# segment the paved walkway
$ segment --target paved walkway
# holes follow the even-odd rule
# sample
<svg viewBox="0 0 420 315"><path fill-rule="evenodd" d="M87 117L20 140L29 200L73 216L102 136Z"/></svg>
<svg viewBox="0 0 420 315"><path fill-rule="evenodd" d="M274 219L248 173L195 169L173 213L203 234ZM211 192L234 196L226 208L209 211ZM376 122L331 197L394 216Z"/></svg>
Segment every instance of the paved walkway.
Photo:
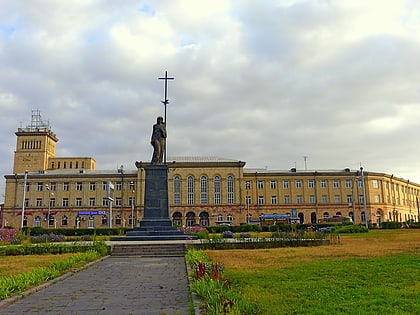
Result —
<svg viewBox="0 0 420 315"><path fill-rule="evenodd" d="M75 274L45 288L12 304L0 309L0 314L45 314L76 315L98 314L103 315L108 314L116 315L120 314L147 315L178 314L189 315L189 302L188 281L185 264L184 257L109 257Z"/></svg>

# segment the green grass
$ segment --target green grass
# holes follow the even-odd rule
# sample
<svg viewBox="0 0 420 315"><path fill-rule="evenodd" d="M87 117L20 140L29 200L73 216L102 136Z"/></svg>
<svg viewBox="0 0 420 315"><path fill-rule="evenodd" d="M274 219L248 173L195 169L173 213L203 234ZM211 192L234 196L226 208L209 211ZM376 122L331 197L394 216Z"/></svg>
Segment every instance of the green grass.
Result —
<svg viewBox="0 0 420 315"><path fill-rule="evenodd" d="M243 293L251 300L256 301L259 306L261 315L290 314L420 314L420 255L414 254L399 254L384 257L340 259L323 258L317 261L306 263L297 263L291 266L279 269L269 267L256 270L247 270L235 271L225 270L225 274L236 288L240 288Z"/></svg>

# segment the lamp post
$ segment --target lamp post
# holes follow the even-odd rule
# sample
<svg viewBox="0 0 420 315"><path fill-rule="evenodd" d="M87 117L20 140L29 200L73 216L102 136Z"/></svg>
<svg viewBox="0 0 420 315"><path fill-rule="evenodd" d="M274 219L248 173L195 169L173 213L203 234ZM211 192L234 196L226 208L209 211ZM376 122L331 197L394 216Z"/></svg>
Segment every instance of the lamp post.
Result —
<svg viewBox="0 0 420 315"><path fill-rule="evenodd" d="M28 172L29 171L25 170L24 177L23 194L22 206L21 221L21 229L23 229L24 225L25 208L26 190L27 180Z"/></svg>
<svg viewBox="0 0 420 315"><path fill-rule="evenodd" d="M45 185L47 192L48 190L48 204L47 221L47 226L49 229L50 225L51 211L51 197L53 194L50 190L50 188L48 184ZM54 220L54 226L55 224L55 218Z"/></svg>
<svg viewBox="0 0 420 315"><path fill-rule="evenodd" d="M131 208L131 228L135 227L134 226L134 191L135 193L134 188L133 184L134 185L133 181L130 181L130 186L132 187L132 191Z"/></svg>
<svg viewBox="0 0 420 315"><path fill-rule="evenodd" d="M369 227L368 222L367 206L366 203L367 203L366 196L365 180L364 177L363 167L360 167L362 183L363 191L363 201L365 217L365 224L367 229Z"/></svg>

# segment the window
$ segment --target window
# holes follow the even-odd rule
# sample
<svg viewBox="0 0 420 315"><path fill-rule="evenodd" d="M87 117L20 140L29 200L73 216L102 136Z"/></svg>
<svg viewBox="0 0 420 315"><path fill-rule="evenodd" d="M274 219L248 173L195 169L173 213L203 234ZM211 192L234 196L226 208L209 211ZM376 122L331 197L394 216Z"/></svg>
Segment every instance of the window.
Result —
<svg viewBox="0 0 420 315"><path fill-rule="evenodd" d="M223 215L219 214L217 217L217 221L219 222L223 221Z"/></svg>
<svg viewBox="0 0 420 315"><path fill-rule="evenodd" d="M76 207L81 207L82 205L82 198L76 198Z"/></svg>
<svg viewBox="0 0 420 315"><path fill-rule="evenodd" d="M311 204L315 204L316 202L316 200L315 195L310 195L309 198L309 203Z"/></svg>
<svg viewBox="0 0 420 315"><path fill-rule="evenodd" d="M38 182L37 185L37 191L43 191L43 183L42 182Z"/></svg>
<svg viewBox="0 0 420 315"><path fill-rule="evenodd" d="M308 188L314 188L315 186L315 182L312 178L311 180L308 180Z"/></svg>
<svg viewBox="0 0 420 315"><path fill-rule="evenodd" d="M129 206L134 206L135 204L135 198L133 197L129 197Z"/></svg>
<svg viewBox="0 0 420 315"><path fill-rule="evenodd" d="M327 180L324 179L320 181L321 187L322 188L327 188Z"/></svg>
<svg viewBox="0 0 420 315"><path fill-rule="evenodd" d="M69 191L69 182L64 182L63 185L63 191Z"/></svg>
<svg viewBox="0 0 420 315"><path fill-rule="evenodd" d="M116 190L121 191L122 189L122 185L123 187L122 182L117 182L116 185Z"/></svg>
<svg viewBox="0 0 420 315"><path fill-rule="evenodd" d="M50 207L55 207L56 203L55 202L55 198L51 198L50 201Z"/></svg>
<svg viewBox="0 0 420 315"><path fill-rule="evenodd" d="M101 220L101 225L105 225L104 226L108 225L108 219L107 215L102 215Z"/></svg>
<svg viewBox="0 0 420 315"><path fill-rule="evenodd" d="M69 202L68 198L63 198L62 203L62 207L68 207L69 206Z"/></svg>
<svg viewBox="0 0 420 315"><path fill-rule="evenodd" d="M232 222L233 221L233 217L232 214L228 214L227 217L227 221Z"/></svg>
<svg viewBox="0 0 420 315"><path fill-rule="evenodd" d="M130 181L129 186L129 190L133 191L134 189L135 191L135 183L132 181Z"/></svg>
<svg viewBox="0 0 420 315"><path fill-rule="evenodd" d="M220 176L215 176L214 179L214 204L217 205L221 204L221 187Z"/></svg>
<svg viewBox="0 0 420 315"><path fill-rule="evenodd" d="M93 207L94 205L95 207L95 198L89 198L89 206Z"/></svg>
<svg viewBox="0 0 420 315"><path fill-rule="evenodd" d="M348 188L352 188L352 183L351 179L346 179L345 182L345 187Z"/></svg>
<svg viewBox="0 0 420 315"><path fill-rule="evenodd" d="M374 198L374 202L379 203L380 201L380 195L375 195Z"/></svg>
<svg viewBox="0 0 420 315"><path fill-rule="evenodd" d="M295 187L298 188L302 188L302 181L300 180L296 180L295 183Z"/></svg>
<svg viewBox="0 0 420 315"><path fill-rule="evenodd" d="M326 195L322 195L322 203L326 204L327 202L328 204L328 196Z"/></svg>
<svg viewBox="0 0 420 315"><path fill-rule="evenodd" d="M201 176L200 181L200 198L201 204L206 204L208 203L207 194L207 177L205 176Z"/></svg>
<svg viewBox="0 0 420 315"><path fill-rule="evenodd" d="M56 191L56 182L51 182L50 185L50 191Z"/></svg>
<svg viewBox="0 0 420 315"><path fill-rule="evenodd" d="M122 206L122 199L123 198L119 197L115 199L115 205L118 206Z"/></svg>
<svg viewBox="0 0 420 315"><path fill-rule="evenodd" d="M131 215L129 215L128 220L128 225L130 226L134 226L134 217Z"/></svg>
<svg viewBox="0 0 420 315"><path fill-rule="evenodd" d="M337 179L333 180L333 188L339 188L339 180L335 180Z"/></svg>
<svg viewBox="0 0 420 315"><path fill-rule="evenodd" d="M245 184L245 188L246 190L250 190L251 188L251 182L250 181L246 181Z"/></svg>
<svg viewBox="0 0 420 315"><path fill-rule="evenodd" d="M373 188L377 189L378 188L379 188L378 180L373 180L372 182Z"/></svg>
<svg viewBox="0 0 420 315"><path fill-rule="evenodd" d="M341 203L341 199L340 195L334 195L334 202L337 203Z"/></svg>
<svg viewBox="0 0 420 315"><path fill-rule="evenodd" d="M94 228L94 218L93 216L89 216L88 221L88 228Z"/></svg>
<svg viewBox="0 0 420 315"><path fill-rule="evenodd" d="M346 198L347 203L350 205L351 205L353 201L351 200L353 200L352 195L347 195Z"/></svg>
<svg viewBox="0 0 420 315"><path fill-rule="evenodd" d="M257 185L258 189L263 189L264 187L264 181L262 180L258 180Z"/></svg>
<svg viewBox="0 0 420 315"><path fill-rule="evenodd" d="M108 186L106 181L102 183L102 190L107 191L107 186Z"/></svg>
<svg viewBox="0 0 420 315"><path fill-rule="evenodd" d="M271 204L274 205L278 204L278 201L277 196L271 196Z"/></svg>
<svg viewBox="0 0 420 315"><path fill-rule="evenodd" d="M61 225L64 226L68 226L68 217L64 215L63 217L62 215L61 221Z"/></svg>
<svg viewBox="0 0 420 315"><path fill-rule="evenodd" d="M38 207L42 207L42 198L37 198L36 201L36 206Z"/></svg>
<svg viewBox="0 0 420 315"><path fill-rule="evenodd" d="M122 224L122 220L121 215L117 215L115 218L115 224L117 225L121 225Z"/></svg>
<svg viewBox="0 0 420 315"><path fill-rule="evenodd" d="M250 205L252 201L251 196L246 196L246 205Z"/></svg>
<svg viewBox="0 0 420 315"><path fill-rule="evenodd" d="M258 205L263 205L264 203L264 196L258 196Z"/></svg>
<svg viewBox="0 0 420 315"><path fill-rule="evenodd" d="M290 196L289 195L285 195L284 198L284 204L290 204Z"/></svg>
<svg viewBox="0 0 420 315"><path fill-rule="evenodd" d="M277 187L277 181L273 180L271 180L270 183L270 188L272 189L276 189Z"/></svg>
<svg viewBox="0 0 420 315"><path fill-rule="evenodd" d="M96 183L94 182L90 182L89 187L89 188L91 191L95 191L96 189Z"/></svg>
<svg viewBox="0 0 420 315"><path fill-rule="evenodd" d="M303 202L303 196L301 195L297 195L296 198L296 203L298 204L302 204Z"/></svg>
<svg viewBox="0 0 420 315"><path fill-rule="evenodd" d="M289 181L288 180L284 180L283 183L283 187L284 189L288 189L289 187Z"/></svg>
<svg viewBox="0 0 420 315"><path fill-rule="evenodd" d="M233 204L234 202L234 177L232 176L228 176L227 179L227 191L228 195L227 196L227 200L228 204Z"/></svg>
<svg viewBox="0 0 420 315"><path fill-rule="evenodd" d="M180 205L181 203L181 180L180 176L175 176L174 179L174 205Z"/></svg>
<svg viewBox="0 0 420 315"><path fill-rule="evenodd" d="M194 177L192 176L188 176L187 181L187 204L191 205L194 204Z"/></svg>
<svg viewBox="0 0 420 315"><path fill-rule="evenodd" d="M108 201L109 202L108 198L104 197L102 200L102 206L108 206L109 205Z"/></svg>
<svg viewBox="0 0 420 315"><path fill-rule="evenodd" d="M40 216L36 216L34 220L34 226L36 227L40 227L41 225L41 218Z"/></svg>
<svg viewBox="0 0 420 315"><path fill-rule="evenodd" d="M359 204L364 204L364 196L363 195L359 195L359 199L358 197L359 201Z"/></svg>
<svg viewBox="0 0 420 315"><path fill-rule="evenodd" d="M82 191L82 182L77 182L76 185L76 190L78 191Z"/></svg>

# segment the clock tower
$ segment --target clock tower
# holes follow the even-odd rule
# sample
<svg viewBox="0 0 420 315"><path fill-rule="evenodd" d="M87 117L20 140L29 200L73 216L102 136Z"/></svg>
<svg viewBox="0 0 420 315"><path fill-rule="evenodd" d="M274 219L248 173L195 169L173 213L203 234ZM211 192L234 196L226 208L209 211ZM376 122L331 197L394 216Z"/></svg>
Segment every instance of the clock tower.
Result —
<svg viewBox="0 0 420 315"><path fill-rule="evenodd" d="M24 128L19 128L16 133L17 139L16 150L14 156L14 162L13 173L18 174L26 171L33 172L46 170L48 167L48 160L55 157L56 151L56 144L58 140L54 132L52 132L48 122L46 123L41 120L40 110L32 110L32 115L31 124Z"/></svg>

